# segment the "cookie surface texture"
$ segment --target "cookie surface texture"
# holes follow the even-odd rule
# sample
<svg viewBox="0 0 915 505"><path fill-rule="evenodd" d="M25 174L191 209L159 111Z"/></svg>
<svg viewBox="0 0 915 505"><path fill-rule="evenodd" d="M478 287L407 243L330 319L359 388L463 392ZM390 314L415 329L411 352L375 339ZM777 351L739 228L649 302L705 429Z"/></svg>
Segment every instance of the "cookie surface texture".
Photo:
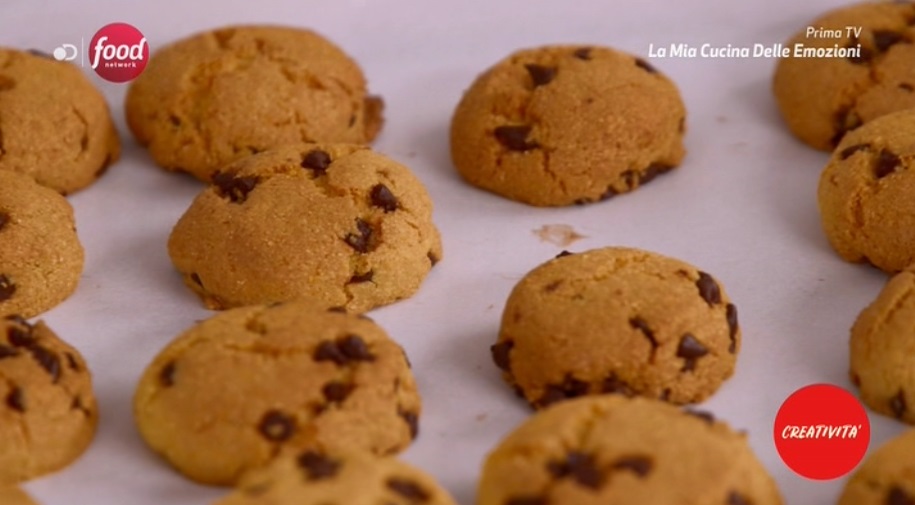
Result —
<svg viewBox="0 0 915 505"><path fill-rule="evenodd" d="M818 192L819 210L823 229L834 250L844 259L851 262L868 262L885 271L893 273L900 271L915 261L915 200L911 197L915 191L915 110L911 109L883 116L847 134L832 155L820 178Z"/></svg>
<svg viewBox="0 0 915 505"><path fill-rule="evenodd" d="M574 46L551 46L519 51L496 64L477 78L463 96L453 115L450 134L452 160L457 170L469 183L508 198L537 206L560 206L597 201L635 189L677 166L685 155L682 139L685 129L685 109L676 86L646 61L609 48Z"/></svg>
<svg viewBox="0 0 915 505"><path fill-rule="evenodd" d="M145 370L134 397L134 413L139 430L147 445L183 474L199 483L231 485L247 470L264 466L284 450L349 451L383 455L397 453L408 446L417 433L420 399L403 350L370 320L304 302L293 302L273 307L253 306L222 312L188 330L166 347Z"/></svg>
<svg viewBox="0 0 915 505"><path fill-rule="evenodd" d="M88 186L102 175L120 156L120 142L104 97L75 65L56 61L50 56L44 56L7 48L0 48L0 171L9 170L29 175L41 184L66 195Z"/></svg>
<svg viewBox="0 0 915 505"><path fill-rule="evenodd" d="M51 189L39 185L28 176L7 170L0 170L0 316L14 314L31 317L53 308L72 294L77 287L84 265L84 251L76 233L73 209L65 198Z"/></svg>
<svg viewBox="0 0 915 505"><path fill-rule="evenodd" d="M371 141L381 128L382 103L380 98L367 95L365 78L356 63L333 43L311 31L277 26L234 26L194 35L162 48L152 56L146 69L130 86L125 103L128 125L139 142L147 147L155 162L167 170L187 172L206 182L224 165L247 155L292 142L334 142L363 143Z"/></svg>
<svg viewBox="0 0 915 505"><path fill-rule="evenodd" d="M185 283L201 297L208 307L216 309L312 297L357 313L413 295L442 253L440 235L432 221L432 203L423 185L407 168L364 147L353 145L300 145L281 148L243 159L227 168L208 189L202 191L176 225L169 240L169 251L175 267L184 275Z"/></svg>
<svg viewBox="0 0 915 505"><path fill-rule="evenodd" d="M29 495L17 487L10 486L6 487L0 486L0 503L7 505L36 505Z"/></svg>
<svg viewBox="0 0 915 505"><path fill-rule="evenodd" d="M504 378L536 409L577 396L608 393L652 397L679 404L701 401L716 391L733 372L741 338L736 309L720 284L710 275L686 263L651 252L626 248L604 248L555 258L535 268L514 287L504 309L498 342L491 349L494 363L502 369Z"/></svg>
<svg viewBox="0 0 915 505"><path fill-rule="evenodd" d="M537 413L508 435L487 457L478 490L476 505L567 504L583 505L596 504L613 505L644 504L668 505L683 504L778 505L784 503L774 481L752 452L744 435L737 434L724 423L703 414L689 413L658 400L605 396L571 400Z"/></svg>
<svg viewBox="0 0 915 505"><path fill-rule="evenodd" d="M35 478L66 467L74 461L87 449L94 437L99 417L92 385L91 375L80 353L59 338L42 322L33 325L18 317L0 318L0 418L0 487Z"/></svg>
<svg viewBox="0 0 915 505"><path fill-rule="evenodd" d="M806 144L821 150L832 150L847 132L887 113L915 107L915 24L915 5L910 2L867 2L836 9L811 22L783 46L792 50L792 56L778 60L773 82L773 90L780 112L791 132ZM802 44L805 49L861 48L848 57L795 57L795 44ZM860 35L850 32L849 27L861 29Z"/></svg>
<svg viewBox="0 0 915 505"><path fill-rule="evenodd" d="M837 505L903 505L915 503L915 461L911 458L915 450L915 430L909 430L892 439L871 453L847 481Z"/></svg>

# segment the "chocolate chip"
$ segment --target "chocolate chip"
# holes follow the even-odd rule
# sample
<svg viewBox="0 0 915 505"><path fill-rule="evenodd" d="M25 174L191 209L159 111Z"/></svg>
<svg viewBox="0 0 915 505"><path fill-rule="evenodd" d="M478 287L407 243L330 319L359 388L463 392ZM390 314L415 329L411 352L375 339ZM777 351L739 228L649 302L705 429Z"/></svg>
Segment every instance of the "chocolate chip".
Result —
<svg viewBox="0 0 915 505"><path fill-rule="evenodd" d="M31 348L37 343L31 333L30 328L25 331L17 327L12 327L8 329L7 335L9 343L15 347Z"/></svg>
<svg viewBox="0 0 915 505"><path fill-rule="evenodd" d="M656 162L650 164L645 171L640 174L639 179L639 184L643 185L653 180L658 176L671 171L674 167L668 164Z"/></svg>
<svg viewBox="0 0 915 505"><path fill-rule="evenodd" d="M888 30L875 30L873 33L873 38L875 46L879 52L885 52L892 46L905 40L903 34Z"/></svg>
<svg viewBox="0 0 915 505"><path fill-rule="evenodd" d="M902 166L902 162L899 157L886 149L882 149L875 160L874 171L875 176L879 179L889 175L895 172L897 168Z"/></svg>
<svg viewBox="0 0 915 505"><path fill-rule="evenodd" d="M80 372L80 367L74 355L70 352L66 352L65 355L67 362L70 369L75 372Z"/></svg>
<svg viewBox="0 0 915 505"><path fill-rule="evenodd" d="M731 354L736 353L736 337L739 327L737 311L736 306L730 302L726 307L726 318L729 330L730 345L728 349Z"/></svg>
<svg viewBox="0 0 915 505"><path fill-rule="evenodd" d="M550 384L545 387L545 392L534 406L539 407L546 407L552 404L560 401L585 395L590 392L590 384L576 379L567 374L562 384Z"/></svg>
<svg viewBox="0 0 915 505"><path fill-rule="evenodd" d="M579 59L587 61L591 59L591 54L592 48L588 47L584 47L578 49L573 52L573 56Z"/></svg>
<svg viewBox="0 0 915 505"><path fill-rule="evenodd" d="M9 358L14 357L19 355L19 351L15 348L3 345L0 345L0 359Z"/></svg>
<svg viewBox="0 0 915 505"><path fill-rule="evenodd" d="M870 144L856 144L843 149L840 153L840 159L844 160L850 157L857 152L861 151L865 151L870 149Z"/></svg>
<svg viewBox="0 0 915 505"><path fill-rule="evenodd" d="M294 434L296 428L295 419L277 410L269 410L263 417L258 426L259 432L266 438L271 441L280 442L287 440Z"/></svg>
<svg viewBox="0 0 915 505"><path fill-rule="evenodd" d="M408 426L411 437L411 439L416 439L419 433L419 421L417 413L404 410L399 407L398 410L398 414L405 422Z"/></svg>
<svg viewBox="0 0 915 505"><path fill-rule="evenodd" d="M640 58L635 58L635 65L649 73L658 73L657 69L650 64L646 61Z"/></svg>
<svg viewBox="0 0 915 505"><path fill-rule="evenodd" d="M566 250L564 250L557 254L554 259L562 258L563 257L572 255L573 253L570 252Z"/></svg>
<svg viewBox="0 0 915 505"><path fill-rule="evenodd" d="M17 411L21 412L25 412L25 400L23 392L21 388L17 387L13 387L6 397L6 405L10 408Z"/></svg>
<svg viewBox="0 0 915 505"><path fill-rule="evenodd" d="M899 88L904 90L908 92L912 92L915 91L915 86L912 85L908 83L900 83L898 86Z"/></svg>
<svg viewBox="0 0 915 505"><path fill-rule="evenodd" d="M398 209L399 204L398 200L386 185L382 184L377 184L370 190L370 196L371 204L384 210L384 212L392 212Z"/></svg>
<svg viewBox="0 0 915 505"><path fill-rule="evenodd" d="M306 451L297 457L296 461L298 466L305 472L308 479L314 481L329 478L336 475L341 465L339 461L334 460L316 452Z"/></svg>
<svg viewBox="0 0 915 505"><path fill-rule="evenodd" d="M831 140L832 146L837 146L846 133L860 126L863 123L857 113L853 111L851 107L844 107L837 110L833 120L833 125L835 133Z"/></svg>
<svg viewBox="0 0 915 505"><path fill-rule="evenodd" d="M532 127L528 125L511 125L496 127L493 133L496 139L502 145L510 150L517 151L526 151L538 148L539 144L535 141L527 141L528 135L531 133Z"/></svg>
<svg viewBox="0 0 915 505"><path fill-rule="evenodd" d="M556 291L562 284L564 280L560 279L555 281L554 281L544 286L544 291L550 293L548 292L552 292Z"/></svg>
<svg viewBox="0 0 915 505"><path fill-rule="evenodd" d="M602 383L601 391L604 393L613 394L621 394L628 397L632 397L636 394L629 384L617 377L615 373L611 373Z"/></svg>
<svg viewBox="0 0 915 505"><path fill-rule="evenodd" d="M700 295L710 306L721 303L721 296L720 289L713 277L706 273L700 271L698 280L695 282Z"/></svg>
<svg viewBox="0 0 915 505"><path fill-rule="evenodd" d="M901 388L898 393L890 400L889 405L891 411L897 419L902 419L907 410L907 405L903 390Z"/></svg>
<svg viewBox="0 0 915 505"><path fill-rule="evenodd" d="M334 341L324 341L317 347L313 357L314 357L315 361L332 361L338 365L343 365L348 361Z"/></svg>
<svg viewBox="0 0 915 505"><path fill-rule="evenodd" d="M369 282L373 280L374 273L372 269L362 274L354 274L349 280L346 284L353 284Z"/></svg>
<svg viewBox="0 0 915 505"><path fill-rule="evenodd" d="M332 162L330 155L322 150L316 149L308 152L304 157L301 163L301 166L314 172L315 176L323 176Z"/></svg>
<svg viewBox="0 0 915 505"><path fill-rule="evenodd" d="M233 174L218 172L212 175L212 180L219 196L227 198L233 203L242 203L246 200L249 193L254 190L260 179L255 176L247 176L237 177Z"/></svg>
<svg viewBox="0 0 915 505"><path fill-rule="evenodd" d="M641 318L637 316L629 319L629 323L631 327L642 332L644 336L648 339L652 347L655 348L659 345L655 337L653 332L646 321Z"/></svg>
<svg viewBox="0 0 915 505"><path fill-rule="evenodd" d="M339 403L344 401L354 389L353 385L337 381L333 381L324 385L322 389L322 393L327 401L333 403Z"/></svg>
<svg viewBox="0 0 915 505"><path fill-rule="evenodd" d="M337 344L343 355L348 359L354 361L372 361L376 358L369 351L367 346L362 338L356 335L350 334L340 340L339 339Z"/></svg>
<svg viewBox="0 0 915 505"><path fill-rule="evenodd" d="M728 496L727 501L727 505L752 505L749 501L737 492L735 491L731 491Z"/></svg>
<svg viewBox="0 0 915 505"><path fill-rule="evenodd" d="M618 459L613 463L612 467L617 470L627 470L632 472L641 478L646 477L651 471L653 467L653 462L648 456L629 456Z"/></svg>
<svg viewBox="0 0 915 505"><path fill-rule="evenodd" d="M43 347L37 345L29 348L29 350L33 358L51 377L53 382L57 383L60 377L60 361L58 356L51 351Z"/></svg>
<svg viewBox="0 0 915 505"><path fill-rule="evenodd" d="M204 285L202 285L202 281L201 279L197 273L192 273L190 276L191 280L196 284L201 287Z"/></svg>
<svg viewBox="0 0 915 505"><path fill-rule="evenodd" d="M393 491L407 499L411 502L427 502L432 496L417 483L410 480L395 477L391 477L386 482L386 486Z"/></svg>
<svg viewBox="0 0 915 505"><path fill-rule="evenodd" d="M915 505L915 499L900 487L893 485L890 489L886 497L885 504L888 505Z"/></svg>
<svg viewBox="0 0 915 505"><path fill-rule="evenodd" d="M603 481L603 476L592 456L579 452L573 451L568 453L564 461L550 461L547 465L547 469L555 478L560 479L568 477L571 478L581 485L593 489L598 489Z"/></svg>
<svg viewBox="0 0 915 505"><path fill-rule="evenodd" d="M174 361L169 361L160 371L159 376L160 384L165 387L169 387L173 386L175 382L174 377L176 369L176 365Z"/></svg>
<svg viewBox="0 0 915 505"><path fill-rule="evenodd" d="M328 312L339 313L346 314L347 312L346 308L342 306L334 306L327 309Z"/></svg>
<svg viewBox="0 0 915 505"><path fill-rule="evenodd" d="M526 64L525 67L531 78L534 87L545 85L551 82L555 78L557 71L557 67L550 67L533 64Z"/></svg>
<svg viewBox="0 0 915 505"><path fill-rule="evenodd" d="M685 360L684 365L681 371L685 372L694 370L698 359L708 354L708 349L698 340L691 334L687 333L682 336L678 346L676 356Z"/></svg>
<svg viewBox="0 0 915 505"><path fill-rule="evenodd" d="M439 256L434 253L430 250L427 254L427 258L429 259L431 266L435 266L440 260Z"/></svg>
<svg viewBox="0 0 915 505"><path fill-rule="evenodd" d="M684 413L700 419L706 422L711 425L715 423L715 417L709 412L700 410L692 409L684 409Z"/></svg>
<svg viewBox="0 0 915 505"><path fill-rule="evenodd" d="M344 241L358 253L366 253L372 250L372 246L371 241L374 231L371 225L365 221L357 217L355 221L358 233L350 233L345 236Z"/></svg>
<svg viewBox="0 0 915 505"><path fill-rule="evenodd" d="M2 230L6 224L10 221L10 217L7 213L0 211L0 230Z"/></svg>
<svg viewBox="0 0 915 505"><path fill-rule="evenodd" d="M15 294L16 290L16 286L6 275L0 274L0 302L8 300Z"/></svg>
<svg viewBox="0 0 915 505"><path fill-rule="evenodd" d="M495 364L502 370L506 372L510 372L510 353L514 345L514 341L502 341L490 347L492 358Z"/></svg>
<svg viewBox="0 0 915 505"><path fill-rule="evenodd" d="M545 497L529 496L525 497L520 497L509 498L504 505L548 505L548 501Z"/></svg>
<svg viewBox="0 0 915 505"><path fill-rule="evenodd" d="M852 383L857 387L861 388L861 380L860 376L856 373L852 373L851 376Z"/></svg>
<svg viewBox="0 0 915 505"><path fill-rule="evenodd" d="M860 47L860 52L856 55L848 56L847 59L852 63L858 65L867 65L872 59L874 55L872 51L865 47L861 46L857 38L853 38L846 48L851 49Z"/></svg>
<svg viewBox="0 0 915 505"><path fill-rule="evenodd" d="M611 184L605 190L598 198L599 201L605 201L610 199L620 194L620 192L615 189ZM583 201L579 204L590 203L586 201ZM576 203L580 203L577 200Z"/></svg>

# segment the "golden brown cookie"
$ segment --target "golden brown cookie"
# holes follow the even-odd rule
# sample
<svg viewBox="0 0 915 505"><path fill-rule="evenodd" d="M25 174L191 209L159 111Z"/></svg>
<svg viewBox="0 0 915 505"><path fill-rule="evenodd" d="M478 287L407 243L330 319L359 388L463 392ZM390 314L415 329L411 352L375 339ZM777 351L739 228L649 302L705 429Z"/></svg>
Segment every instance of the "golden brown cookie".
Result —
<svg viewBox="0 0 915 505"><path fill-rule="evenodd" d="M865 2L836 9L809 23L784 45L791 51L791 56L780 59L774 75L773 90L781 113L792 133L808 145L823 150L834 149L845 133L885 114L915 106L915 5L910 2ZM820 57L805 57L795 54L799 43L802 49L827 51ZM851 54L841 57L838 50L855 49Z"/></svg>
<svg viewBox="0 0 915 505"><path fill-rule="evenodd" d="M165 348L145 370L134 397L134 411L140 433L150 447L184 475L200 483L222 485L233 484L247 470L263 466L285 450L346 451L394 454L406 448L417 434L420 399L403 350L369 319L344 313L308 302L298 301L271 307L251 306L223 312L189 329Z"/></svg>
<svg viewBox="0 0 915 505"><path fill-rule="evenodd" d="M0 486L0 502L4 505L35 505L35 502L23 491L17 487L6 487Z"/></svg>
<svg viewBox="0 0 915 505"><path fill-rule="evenodd" d="M433 205L422 183L405 167L362 146L302 144L275 149L240 160L224 169L197 198L175 226L169 241L169 253L186 284L200 296L208 307L216 309L310 297L360 312L413 295L442 253L440 235L431 219Z"/></svg>
<svg viewBox="0 0 915 505"><path fill-rule="evenodd" d="M843 492L837 505L909 505L915 502L915 440L915 430L909 430L887 442L871 453L846 482Z"/></svg>
<svg viewBox="0 0 915 505"><path fill-rule="evenodd" d="M658 398L677 404L698 402L710 396L733 373L741 337L736 308L715 278L679 260L642 250L611 247L574 254L564 253L532 270L514 288L505 306L498 341L491 349L494 362L503 370L504 377L535 409L581 395L612 393Z"/></svg>
<svg viewBox="0 0 915 505"><path fill-rule="evenodd" d="M105 99L77 67L69 63L55 61L52 57L6 48L0 48L0 170L9 170L29 175L41 184L64 194L71 193L89 185L104 173L110 164L119 159L120 143Z"/></svg>
<svg viewBox="0 0 915 505"><path fill-rule="evenodd" d="M558 404L534 415L506 437L487 457L478 490L476 505L637 504L664 505L668 504L779 505L783 502L775 483L750 449L745 437L707 414L683 411L671 405L645 398L627 398L617 395L576 399Z"/></svg>
<svg viewBox="0 0 915 505"><path fill-rule="evenodd" d="M365 78L355 62L330 41L309 30L276 26L231 26L194 35L162 48L152 56L146 69L130 86L125 103L128 124L139 142L147 147L156 163L168 170L188 172L205 182L226 164L248 155L292 142L330 142L369 143L381 129L383 104L380 98L367 95Z"/></svg>
<svg viewBox="0 0 915 505"><path fill-rule="evenodd" d="M0 319L0 430L0 487L31 479L64 468L73 462L87 449L94 437L98 420L98 411L92 387L91 373L79 352L56 336L42 321L32 325L16 315Z"/></svg>
<svg viewBox="0 0 915 505"><path fill-rule="evenodd" d="M430 476L416 468L392 457L379 457L366 454L353 453L330 456L312 451L304 451L278 459L267 468L254 470L245 475L238 487L232 494L214 503L214 505L322 505L333 503L352 505L455 505L453 498Z"/></svg>
<svg viewBox="0 0 915 505"><path fill-rule="evenodd" d="M831 245L843 259L853 262L868 262L887 272L898 272L915 261L915 192L915 108L880 117L847 134L835 150L821 175L818 192L820 216L823 228Z"/></svg>
<svg viewBox="0 0 915 505"><path fill-rule="evenodd" d="M517 51L479 76L463 96L453 115L450 136L452 159L457 170L469 183L511 199L538 206L560 206L598 201L632 190L677 166L685 155L682 139L685 129L685 109L676 86L646 61L609 48L572 46L549 46Z"/></svg>
<svg viewBox="0 0 915 505"><path fill-rule="evenodd" d="M25 317L32 317L53 308L72 294L77 286L84 266L84 252L76 233L72 206L64 197L52 190L38 184L28 176L11 171L0 170L0 315L19 314Z"/></svg>

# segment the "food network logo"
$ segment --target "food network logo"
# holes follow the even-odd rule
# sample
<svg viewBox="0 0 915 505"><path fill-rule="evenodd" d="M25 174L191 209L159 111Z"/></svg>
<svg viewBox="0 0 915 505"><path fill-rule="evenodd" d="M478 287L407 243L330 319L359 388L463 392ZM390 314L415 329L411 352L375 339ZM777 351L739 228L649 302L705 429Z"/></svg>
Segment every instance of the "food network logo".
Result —
<svg viewBox="0 0 915 505"><path fill-rule="evenodd" d="M111 23L99 29L90 41L87 56L85 49L85 40L81 40L80 49L73 44L65 43L54 49L52 55L57 61L74 61L79 58L81 66L85 66L87 62L100 77L111 82L122 83L130 81L137 77L145 68L149 58L149 48L146 37L135 27L126 23Z"/></svg>

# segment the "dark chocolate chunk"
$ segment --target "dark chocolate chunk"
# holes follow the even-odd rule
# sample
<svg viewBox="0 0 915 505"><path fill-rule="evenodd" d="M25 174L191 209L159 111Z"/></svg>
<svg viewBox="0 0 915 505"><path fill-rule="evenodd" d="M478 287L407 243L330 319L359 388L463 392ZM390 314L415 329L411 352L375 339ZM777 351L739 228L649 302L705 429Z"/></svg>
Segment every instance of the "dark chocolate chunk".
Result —
<svg viewBox="0 0 915 505"><path fill-rule="evenodd" d="M398 408L398 414L405 422L408 426L410 433L412 439L416 439L419 433L419 421L417 413L404 410L402 408Z"/></svg>
<svg viewBox="0 0 915 505"><path fill-rule="evenodd" d="M857 152L861 151L865 151L870 149L870 144L856 144L843 149L840 153L840 159L844 160L848 158Z"/></svg>
<svg viewBox="0 0 915 505"><path fill-rule="evenodd" d="M266 412L258 426L258 431L266 438L271 441L280 442L287 440L294 434L296 427L295 419L277 410L271 410Z"/></svg>
<svg viewBox="0 0 915 505"><path fill-rule="evenodd" d="M602 383L601 391L604 393L615 394L621 394L628 397L631 397L635 395L634 391L628 383L618 378L615 373L611 373Z"/></svg>
<svg viewBox="0 0 915 505"><path fill-rule="evenodd" d="M324 341L316 348L313 358L314 356L315 361L332 361L338 365L342 365L348 362L346 358L338 347L335 342L329 341Z"/></svg>
<svg viewBox="0 0 915 505"><path fill-rule="evenodd" d="M31 333L30 329L26 330L16 327L12 327L8 329L7 335L9 343L15 347L30 348L37 344Z"/></svg>
<svg viewBox="0 0 915 505"><path fill-rule="evenodd" d="M202 281L198 274L193 272L190 276L191 280L197 285L202 287Z"/></svg>
<svg viewBox="0 0 915 505"><path fill-rule="evenodd" d="M217 172L211 177L218 194L222 197L227 198L233 203L243 203L247 198L249 193L254 190L260 179L255 176L248 176L236 177L234 174L228 173Z"/></svg>
<svg viewBox="0 0 915 505"><path fill-rule="evenodd" d="M539 144L535 141L528 141L527 139L533 127L527 125L511 125L509 126L501 126L494 129L494 135L497 141L505 147L514 151L526 151L538 148Z"/></svg>
<svg viewBox="0 0 915 505"><path fill-rule="evenodd" d="M875 176L879 179L894 173L897 169L897 167L902 167L902 161L897 155L885 149L882 149L875 160L874 171Z"/></svg>
<svg viewBox="0 0 915 505"><path fill-rule="evenodd" d="M0 302L8 300L15 294L16 290L16 286L6 275L0 274Z"/></svg>
<svg viewBox="0 0 915 505"><path fill-rule="evenodd" d="M861 380L860 376L856 373L852 373L851 376L852 383L857 387L861 388Z"/></svg>
<svg viewBox="0 0 915 505"><path fill-rule="evenodd" d="M644 478L649 474L653 468L653 463L650 457L637 455L620 458L613 463L612 467L617 470L627 470L633 472L637 477Z"/></svg>
<svg viewBox="0 0 915 505"><path fill-rule="evenodd" d="M0 344L0 359L9 358L14 357L19 355L19 351L12 347Z"/></svg>
<svg viewBox="0 0 915 505"><path fill-rule="evenodd" d="M605 190L598 198L598 201L605 201L610 199L620 194L621 193L610 184ZM577 200L575 203L581 204L590 203L584 199L581 203Z"/></svg>
<svg viewBox="0 0 915 505"><path fill-rule="evenodd" d="M888 505L915 505L915 497L910 495L904 490L898 486L893 485L890 489L886 497L885 504Z"/></svg>
<svg viewBox="0 0 915 505"><path fill-rule="evenodd" d="M322 389L322 394L328 402L335 403L339 403L344 401L354 389L353 385L337 381L333 381L324 385Z"/></svg>
<svg viewBox="0 0 915 505"><path fill-rule="evenodd" d="M533 64L526 64L525 67L531 78L534 87L545 85L551 82L555 78L557 71L557 67L550 67Z"/></svg>
<svg viewBox="0 0 915 505"><path fill-rule="evenodd" d="M736 491L731 491L728 496L727 501L727 505L751 505L751 503L744 497Z"/></svg>
<svg viewBox="0 0 915 505"><path fill-rule="evenodd" d="M334 306L327 309L328 312L339 313L346 314L347 312L345 307L341 306Z"/></svg>
<svg viewBox="0 0 915 505"><path fill-rule="evenodd" d="M700 295L710 306L721 303L721 296L720 289L713 277L706 273L700 271L698 280L695 282Z"/></svg>
<svg viewBox="0 0 915 505"><path fill-rule="evenodd" d="M10 217L8 213L0 211L0 230L2 230L6 224L10 221Z"/></svg>
<svg viewBox="0 0 915 505"><path fill-rule="evenodd" d="M907 411L907 405L903 390L901 388L898 393L890 400L889 405L891 411L897 419L901 419Z"/></svg>
<svg viewBox="0 0 915 505"><path fill-rule="evenodd" d="M731 354L736 353L736 337L739 326L736 306L730 302L726 307L726 318L729 330L730 345L728 349Z"/></svg>
<svg viewBox="0 0 915 505"><path fill-rule="evenodd" d="M574 378L567 374L562 384L550 384L545 387L544 393L534 406L541 407L546 407L552 404L560 401L585 395L590 392L590 385L587 383Z"/></svg>
<svg viewBox="0 0 915 505"><path fill-rule="evenodd" d="M545 497L531 496L522 496L510 498L506 501L504 505L548 505L548 501Z"/></svg>
<svg viewBox="0 0 915 505"><path fill-rule="evenodd" d="M698 418L706 422L711 425L714 424L715 420L714 416L710 413L706 411L699 410L693 409L684 409L683 412L688 415Z"/></svg>
<svg viewBox="0 0 915 505"><path fill-rule="evenodd" d="M338 340L337 344L341 352L348 360L355 361L373 361L375 358L370 352L367 346L362 338L351 333L342 339Z"/></svg>
<svg viewBox="0 0 915 505"><path fill-rule="evenodd" d="M493 361L502 371L510 372L510 353L514 345L514 341L502 341L491 346L490 348Z"/></svg>
<svg viewBox="0 0 915 505"><path fill-rule="evenodd" d="M577 49L573 52L573 56L579 59L587 61L591 59L591 54L592 48L588 47L585 47Z"/></svg>
<svg viewBox="0 0 915 505"><path fill-rule="evenodd" d="M574 254L566 250L564 250L557 254L554 259L556 259Z"/></svg>
<svg viewBox="0 0 915 505"><path fill-rule="evenodd" d="M439 256L434 253L430 250L427 254L427 258L429 259L431 266L435 266L440 260Z"/></svg>
<svg viewBox="0 0 915 505"><path fill-rule="evenodd" d="M908 92L912 92L915 91L915 87L911 84L907 83L900 83L898 86L899 88L904 90Z"/></svg>
<svg viewBox="0 0 915 505"><path fill-rule="evenodd" d="M662 163L656 162L650 164L643 173L640 174L639 179L639 184L643 185L653 180L658 176L670 171L675 167Z"/></svg>
<svg viewBox="0 0 915 505"><path fill-rule="evenodd" d="M652 347L655 348L659 345L655 337L653 332L646 321L641 318L637 316L629 319L629 323L631 327L638 330L642 332L644 336L648 339Z"/></svg>
<svg viewBox="0 0 915 505"><path fill-rule="evenodd" d="M75 356L70 352L66 352L65 355L68 365L71 370L75 372L80 372L80 367L77 361Z"/></svg>
<svg viewBox="0 0 915 505"><path fill-rule="evenodd" d="M355 284L369 282L373 280L374 273L372 269L366 272L361 274L354 274L349 280L346 284Z"/></svg>
<svg viewBox="0 0 915 505"><path fill-rule="evenodd" d="M350 233L345 236L344 241L358 253L366 253L372 250L372 246L371 241L374 231L371 225L367 222L357 217L355 221L358 233Z"/></svg>
<svg viewBox="0 0 915 505"><path fill-rule="evenodd" d="M51 351L39 345L36 345L28 348L33 358L51 377L53 382L57 383L60 377L60 361L58 356Z"/></svg>
<svg viewBox="0 0 915 505"><path fill-rule="evenodd" d="M658 73L657 69L650 64L646 61L640 58L635 58L635 65L649 73Z"/></svg>
<svg viewBox="0 0 915 505"><path fill-rule="evenodd" d="M708 349L698 340L692 334L688 333L682 336L678 346L676 356L685 360L682 370L683 372L695 370L696 361L700 358L709 353Z"/></svg>
<svg viewBox="0 0 915 505"><path fill-rule="evenodd" d="M386 185L382 184L377 184L370 190L370 196L371 204L384 210L384 212L392 212L398 209L399 204L398 200Z"/></svg>
<svg viewBox="0 0 915 505"><path fill-rule="evenodd" d="M297 464L305 472L307 479L314 481L333 477L340 470L341 462L329 458L321 454L311 451L307 451L299 455L296 460Z"/></svg>
<svg viewBox="0 0 915 505"><path fill-rule="evenodd" d="M303 158L301 165L303 168L311 170L317 176L323 176L332 162L330 155L322 150L316 149L308 152Z"/></svg>
<svg viewBox="0 0 915 505"><path fill-rule="evenodd" d="M416 503L420 503L427 502L432 496L416 482L404 478L391 477L386 482L387 487L396 493L402 496L411 502Z"/></svg>
<svg viewBox="0 0 915 505"><path fill-rule="evenodd" d="M26 407L25 404L25 400L23 392L21 388L15 385L8 394L6 398L6 405L10 408L17 411L21 412L25 412Z"/></svg>
<svg viewBox="0 0 915 505"><path fill-rule="evenodd" d="M892 46L898 43L906 41L904 35L901 33L889 30L875 30L873 33L873 38L875 46L878 52L885 52Z"/></svg>
<svg viewBox="0 0 915 505"><path fill-rule="evenodd" d="M603 476L592 456L582 453L573 451L568 453L565 460L561 461L551 461L547 463L547 469L556 479L571 478L579 484L592 489L598 489L603 482Z"/></svg>
<svg viewBox="0 0 915 505"><path fill-rule="evenodd" d="M867 65L872 60L874 55L871 50L861 45L857 38L852 38L851 42L845 47L851 49L860 47L860 52L856 55L847 56L848 61L857 65Z"/></svg>
<svg viewBox="0 0 915 505"><path fill-rule="evenodd" d="M846 133L860 126L863 123L857 113L850 107L845 107L838 109L833 120L835 133L831 141L832 146L837 146Z"/></svg>
<svg viewBox="0 0 915 505"><path fill-rule="evenodd" d="M160 384L165 387L169 387L173 386L175 382L174 377L176 369L176 365L174 361L169 361L160 371L159 376Z"/></svg>

